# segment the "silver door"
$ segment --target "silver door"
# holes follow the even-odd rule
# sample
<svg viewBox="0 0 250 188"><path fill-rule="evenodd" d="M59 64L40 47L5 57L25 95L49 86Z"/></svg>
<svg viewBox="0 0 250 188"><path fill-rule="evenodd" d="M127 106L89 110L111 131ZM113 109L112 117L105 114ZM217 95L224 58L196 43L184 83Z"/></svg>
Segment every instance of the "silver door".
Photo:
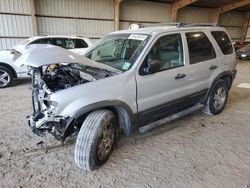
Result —
<svg viewBox="0 0 250 188"><path fill-rule="evenodd" d="M220 59L218 55L217 56L218 52L216 52L210 39L211 35L202 31L190 31L192 32L187 32L185 33L185 37L184 44L185 42L187 47L188 53L188 60L189 64L187 70L187 74L189 75L190 79L189 87L193 89L195 91L208 89L210 86L210 80L213 79L219 74L221 66L220 65Z"/></svg>
<svg viewBox="0 0 250 188"><path fill-rule="evenodd" d="M184 55L184 51L182 39L182 35L180 34L170 34L161 36L156 39L155 42L150 49L146 57L142 63L139 70L138 74L136 74L137 88L137 98L138 110L139 112L155 107L159 106L171 101L184 97L192 92L188 88L188 82L186 73L186 69ZM160 61L161 66L159 71L153 74L144 75L143 70L147 67L149 60L156 60Z"/></svg>

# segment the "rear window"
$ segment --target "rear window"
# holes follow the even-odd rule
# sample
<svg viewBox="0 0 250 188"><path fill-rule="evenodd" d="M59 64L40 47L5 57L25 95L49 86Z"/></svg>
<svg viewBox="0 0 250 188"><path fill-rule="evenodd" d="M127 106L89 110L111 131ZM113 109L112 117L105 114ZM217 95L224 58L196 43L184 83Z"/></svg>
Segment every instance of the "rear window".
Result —
<svg viewBox="0 0 250 188"><path fill-rule="evenodd" d="M200 32L188 32L190 33L186 33L186 35L188 46L189 52L190 64L193 64L212 59L216 57L214 49L211 43L205 34L206 33Z"/></svg>
<svg viewBox="0 0 250 188"><path fill-rule="evenodd" d="M233 48L230 40L228 36L225 32L221 31L212 31L211 33L214 38L218 44L220 48L224 55L232 54L233 52Z"/></svg>
<svg viewBox="0 0 250 188"><path fill-rule="evenodd" d="M74 49L75 47L74 39L66 38L54 38L53 41L53 45L54 45L67 49Z"/></svg>

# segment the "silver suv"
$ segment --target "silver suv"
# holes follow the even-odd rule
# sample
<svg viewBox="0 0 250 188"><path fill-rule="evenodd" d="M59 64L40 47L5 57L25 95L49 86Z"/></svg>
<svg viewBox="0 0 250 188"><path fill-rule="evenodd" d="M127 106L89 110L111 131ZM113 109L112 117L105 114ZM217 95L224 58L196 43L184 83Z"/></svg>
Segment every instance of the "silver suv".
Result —
<svg viewBox="0 0 250 188"><path fill-rule="evenodd" d="M228 93L236 74L235 65L235 53L229 37L225 29L217 26L199 26L179 24L172 26L149 27L115 32L104 37L91 49L87 52L86 57L82 57L60 48L48 45L39 49L35 47L27 52L16 61L17 65L25 64L31 67L32 81L32 95L34 111L29 117L29 125L35 134L44 137L44 132L48 132L63 141L68 137L78 134L75 149L75 162L81 168L87 170L94 170L106 162L110 155L115 141L117 130L121 129L127 136L137 130L145 132L158 126L154 122L165 117L165 123L199 109L210 115L216 115L222 112L227 101Z"/></svg>

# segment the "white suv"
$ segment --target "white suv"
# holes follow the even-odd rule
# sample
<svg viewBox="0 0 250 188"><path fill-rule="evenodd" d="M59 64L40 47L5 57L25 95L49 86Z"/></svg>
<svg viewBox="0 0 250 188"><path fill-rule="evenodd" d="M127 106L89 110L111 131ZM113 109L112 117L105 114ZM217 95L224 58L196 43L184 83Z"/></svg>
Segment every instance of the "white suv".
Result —
<svg viewBox="0 0 250 188"><path fill-rule="evenodd" d="M87 38L80 37L66 36L58 36L52 35L54 36L37 36L31 37L22 41L21 43L15 46L14 46L13 50L8 50L0 51L0 89L3 88L10 86L14 78L23 77L27 77L27 73L28 71L27 66L23 66L18 68L13 64L14 60L19 57L21 52L25 50L29 45L34 44L50 44L54 45L59 46L73 52L83 55L92 45L91 41Z"/></svg>
<svg viewBox="0 0 250 188"><path fill-rule="evenodd" d="M152 27L114 32L104 37L86 54L86 58L78 56L61 48L50 46L43 47L40 51L35 48L28 51L16 61L17 65L25 64L31 67L32 79L32 95L34 112L28 117L29 125L35 134L43 136L44 132L48 132L63 141L69 136L78 134L75 149L75 161L78 166L86 170L93 170L106 162L111 153L115 139L116 129L120 128L127 135L137 130L143 133L159 126L153 122L165 117L165 123L199 109L210 115L215 115L221 113L227 103L228 93L236 74L235 65L235 53L229 37L225 29L217 26L195 26L179 24L175 26ZM45 53L47 57L41 56Z"/></svg>

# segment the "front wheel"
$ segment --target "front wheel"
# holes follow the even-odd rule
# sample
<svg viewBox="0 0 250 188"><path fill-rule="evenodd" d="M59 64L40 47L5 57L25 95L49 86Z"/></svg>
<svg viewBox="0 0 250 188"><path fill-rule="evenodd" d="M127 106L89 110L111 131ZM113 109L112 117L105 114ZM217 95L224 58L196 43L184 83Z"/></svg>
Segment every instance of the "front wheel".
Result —
<svg viewBox="0 0 250 188"><path fill-rule="evenodd" d="M0 88L4 88L10 86L13 80L13 76L11 72L8 68L1 66L0 67Z"/></svg>
<svg viewBox="0 0 250 188"><path fill-rule="evenodd" d="M207 103L203 109L201 110L206 114L211 115L215 115L220 114L223 110L226 104L228 96L228 87L224 80L220 80L216 82L210 93L208 98Z"/></svg>
<svg viewBox="0 0 250 188"><path fill-rule="evenodd" d="M83 123L78 135L75 148L75 161L78 166L84 170L91 171L99 167L105 163L111 155L115 139L115 135L117 124L117 119L115 115L111 110L97 110L90 113L87 117Z"/></svg>

